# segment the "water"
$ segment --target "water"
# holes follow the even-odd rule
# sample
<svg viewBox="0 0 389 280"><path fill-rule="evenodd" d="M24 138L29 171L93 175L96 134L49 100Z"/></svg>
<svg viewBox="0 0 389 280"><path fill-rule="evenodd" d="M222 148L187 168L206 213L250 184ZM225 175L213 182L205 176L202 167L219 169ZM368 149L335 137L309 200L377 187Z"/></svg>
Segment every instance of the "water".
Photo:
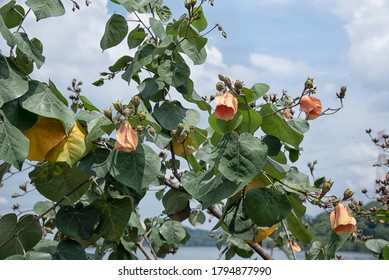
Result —
<svg viewBox="0 0 389 280"><path fill-rule="evenodd" d="M220 252L216 247L180 247L177 253L173 255L171 254L167 255L165 259L170 260L213 260L217 259ZM351 252L338 252L337 255L341 255L343 259L350 260L372 260L376 259L373 255L369 253ZM274 249L272 255L274 259L279 260L286 260L287 256L279 249ZM297 260L305 260L305 252L297 252ZM251 258L254 259L262 259L258 254L253 254ZM238 256L235 256L234 259L242 259ZM224 256L221 258L224 259Z"/></svg>

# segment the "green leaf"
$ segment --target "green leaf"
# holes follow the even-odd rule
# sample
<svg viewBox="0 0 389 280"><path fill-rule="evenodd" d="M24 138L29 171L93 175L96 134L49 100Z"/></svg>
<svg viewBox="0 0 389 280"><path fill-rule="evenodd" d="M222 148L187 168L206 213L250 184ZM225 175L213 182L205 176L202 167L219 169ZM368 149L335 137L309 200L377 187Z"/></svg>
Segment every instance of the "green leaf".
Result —
<svg viewBox="0 0 389 280"><path fill-rule="evenodd" d="M288 226L288 230L290 230L292 234L296 239L305 243L308 244L312 241L313 236L299 220L294 213L290 212L286 217L286 221Z"/></svg>
<svg viewBox="0 0 389 280"><path fill-rule="evenodd" d="M258 189L253 189L248 191L244 200L244 204L246 207L248 215L254 223L255 223L259 226L265 226L269 227L279 222L287 216L291 212L292 208L291 204L287 196L283 193L279 191L266 188L260 188Z"/></svg>
<svg viewBox="0 0 389 280"><path fill-rule="evenodd" d="M244 133L240 135L234 132L230 132L225 134L218 144L213 149L211 156L219 170L226 178L237 183L248 183L260 172L266 163L267 155L267 146L260 141L259 139L248 133Z"/></svg>
<svg viewBox="0 0 389 280"><path fill-rule="evenodd" d="M138 89L140 93L140 97L144 100L148 100L154 96L159 93L161 93L165 86L165 84L161 79L151 78L146 78L138 87Z"/></svg>
<svg viewBox="0 0 389 280"><path fill-rule="evenodd" d="M108 71L115 72L125 69L132 60L133 62L133 57L127 55L123 55L125 56L120 57L114 64L107 68L110 70Z"/></svg>
<svg viewBox="0 0 389 280"><path fill-rule="evenodd" d="M169 101L165 100L160 102L155 106L153 115L157 120L162 127L169 130L177 129L178 124L182 123L186 125L191 125L196 126L200 120L200 114L196 110L184 108L179 101L173 100L175 101Z"/></svg>
<svg viewBox="0 0 389 280"><path fill-rule="evenodd" d="M63 5L61 1L59 0L47 0L43 1L39 0L27 0L26 5L30 7L34 13L38 22L40 20L42 19L52 17L61 16L65 14L65 10Z"/></svg>
<svg viewBox="0 0 389 280"><path fill-rule="evenodd" d="M177 244L184 240L186 236L186 231L185 229L180 222L172 220L168 220L163 223L159 229L159 232L163 237L169 244Z"/></svg>
<svg viewBox="0 0 389 280"><path fill-rule="evenodd" d="M68 106L69 105L67 100L61 93L57 88L55 84L50 80L49 81L49 88L55 95L59 100L63 102L65 106Z"/></svg>
<svg viewBox="0 0 389 280"><path fill-rule="evenodd" d="M113 1L116 2L121 5L130 13L132 13L138 11L142 12L144 9L144 7L150 3L156 1L154 0L117 0Z"/></svg>
<svg viewBox="0 0 389 280"><path fill-rule="evenodd" d="M48 162L36 168L31 172L29 174L31 181L35 186L39 193L51 200L57 202L62 201L62 205L68 205L78 201L91 185L90 175L75 167L71 167L65 162L52 163ZM65 201L61 199L66 198Z"/></svg>
<svg viewBox="0 0 389 280"><path fill-rule="evenodd" d="M268 146L268 156L275 156L279 155L282 145L279 139L273 136L267 135L266 136L262 138L262 142Z"/></svg>
<svg viewBox="0 0 389 280"><path fill-rule="evenodd" d="M195 227L203 225L206 220L206 216L205 215L202 211L198 210L192 210L190 213L189 217L189 221L191 225Z"/></svg>
<svg viewBox="0 0 389 280"><path fill-rule="evenodd" d="M109 157L110 151L106 149L99 148L90 152L82 159L78 162L77 168L93 176L104 178L108 171L107 158Z"/></svg>
<svg viewBox="0 0 389 280"><path fill-rule="evenodd" d="M54 203L51 201L39 201L34 204L33 210L37 215L41 215L44 213L46 213L49 209L53 209ZM45 215L47 215L47 219L51 219L49 218L55 217L56 213L55 210L51 210Z"/></svg>
<svg viewBox="0 0 389 280"><path fill-rule="evenodd" d="M121 15L117 14L113 14L107 22L103 36L100 42L100 46L103 51L107 49L111 48L117 45L122 42L127 35L128 31L128 25L126 19Z"/></svg>
<svg viewBox="0 0 389 280"><path fill-rule="evenodd" d="M371 240L367 240L365 243L366 248L373 252L373 253L380 254L381 254L382 250L388 245L389 245L389 243L387 240L379 239L369 239Z"/></svg>
<svg viewBox="0 0 389 280"><path fill-rule="evenodd" d="M12 0L7 3L7 4L0 8L0 22L1 24L4 19L4 26L5 27L9 29L19 26L22 22L24 18L25 14L24 8L23 7L19 5L15 5L16 1ZM3 26L3 25L0 24L0 30Z"/></svg>
<svg viewBox="0 0 389 280"><path fill-rule="evenodd" d="M100 212L100 221L98 226L95 231L100 235L106 239L111 241L115 241L119 240L123 233L125 227L130 219L131 213L133 210L133 204L131 198L126 197L121 199L114 199L108 198L107 200L101 199L97 199L92 203Z"/></svg>
<svg viewBox="0 0 389 280"><path fill-rule="evenodd" d="M203 209L207 208L212 205L219 202L224 199L229 197L235 193L243 189L244 185L239 185L227 179L219 172L215 177L213 171L211 167L208 171L195 173L192 171L185 173L182 179L182 185L187 192L194 198L202 203Z"/></svg>
<svg viewBox="0 0 389 280"><path fill-rule="evenodd" d="M267 84L261 83L255 83L251 89L254 92L255 100L257 100L267 93L268 92L270 88Z"/></svg>
<svg viewBox="0 0 389 280"><path fill-rule="evenodd" d="M15 40L12 33L9 30L6 24L6 23L0 13L0 33L2 36L6 41L8 46L13 47L14 47L15 43ZM1 66L0 68L1 70Z"/></svg>
<svg viewBox="0 0 389 280"><path fill-rule="evenodd" d="M292 187L293 189L291 189L286 187L288 191L294 191L292 190L295 189L300 190L304 192L311 191L316 192L320 192L320 189L311 187L310 185L309 178L306 174L301 173L298 169L298 168L293 166L292 168L291 166L285 178L283 179L284 185Z"/></svg>
<svg viewBox="0 0 389 280"><path fill-rule="evenodd" d="M181 192L174 189L170 189L163 197L162 199L162 203L165 209L167 215L170 215L175 214L181 211L186 208L189 204L189 202L190 196L184 192Z"/></svg>
<svg viewBox="0 0 389 280"><path fill-rule="evenodd" d="M162 23L158 20L152 17L150 17L149 20L150 26L155 35L161 40L165 40L164 39L166 36L166 32L164 27Z"/></svg>
<svg viewBox="0 0 389 280"><path fill-rule="evenodd" d="M288 195L288 197L292 205L292 207L293 211L297 218L300 218L304 216L306 212L306 206L304 206L303 202L299 196L298 194L292 193Z"/></svg>
<svg viewBox="0 0 389 280"><path fill-rule="evenodd" d="M77 203L74 207L70 206L65 206L61 207L56 216L56 222L58 229L64 234L70 237L77 238L81 238L81 240L89 240L92 236L94 232L95 227L99 221L99 212L95 206L91 205L83 206L83 203Z"/></svg>
<svg viewBox="0 0 389 280"><path fill-rule="evenodd" d="M257 227L251 220L248 215L243 202L243 199L239 199L233 203L226 211L224 218L224 222L227 227L228 231L238 238L245 240L254 240L255 237L258 231Z"/></svg>
<svg viewBox="0 0 389 280"><path fill-rule="evenodd" d="M127 42L129 49L132 49L137 47L143 42L146 37L146 33L144 29L139 25L129 32L127 39Z"/></svg>
<svg viewBox="0 0 389 280"><path fill-rule="evenodd" d="M196 28L198 32L202 32L203 31L207 28L208 24L205 15L204 15L202 7L201 6L193 9L193 16L194 20L192 21L192 25Z"/></svg>
<svg viewBox="0 0 389 280"><path fill-rule="evenodd" d="M100 110L92 104L92 102L86 97L82 95L79 96L80 100L82 103L85 109L85 110L90 111L95 111L100 112Z"/></svg>
<svg viewBox="0 0 389 280"><path fill-rule="evenodd" d="M153 149L146 145L139 144L136 150L130 153L120 152L113 150L107 160L109 173L119 182L131 188L137 192L140 192L144 188L148 187L157 177L159 173L161 164L158 156Z"/></svg>
<svg viewBox="0 0 389 280"><path fill-rule="evenodd" d="M296 118L289 121L288 122L289 125L297 131L302 134L306 133L309 129L309 124L307 120L300 118Z"/></svg>
<svg viewBox="0 0 389 280"><path fill-rule="evenodd" d="M177 91L180 92L186 101L196 104L200 110L207 111L209 112L207 113L211 113L212 108L210 104L201 97L194 89L194 84L192 80L191 79L187 79L185 83L178 87L176 87Z"/></svg>
<svg viewBox="0 0 389 280"><path fill-rule="evenodd" d="M35 251L28 251L25 256L25 260L52 260L52 255L48 253Z"/></svg>
<svg viewBox="0 0 389 280"><path fill-rule="evenodd" d="M101 113L97 111L82 111L77 115L77 119L83 121L87 123L87 129L88 133L86 137L86 141L88 142L92 142L94 141L105 134L110 134L114 128L114 126L111 120L110 120Z"/></svg>
<svg viewBox="0 0 389 280"><path fill-rule="evenodd" d="M151 63L153 59L153 52L155 48L155 46L151 44L147 44L147 45L140 47L136 53L133 60L132 61L126 70L122 75L122 78L129 83L136 73L143 67Z"/></svg>
<svg viewBox="0 0 389 280"><path fill-rule="evenodd" d="M4 176L10 169L12 165L6 162L4 162L0 164L0 184L2 181Z"/></svg>
<svg viewBox="0 0 389 280"><path fill-rule="evenodd" d="M382 253L382 258L385 260L389 260L389 245L387 245L383 248Z"/></svg>
<svg viewBox="0 0 389 280"><path fill-rule="evenodd" d="M0 218L0 259L4 259L10 256L19 254L24 255L24 253L34 247L38 243L42 236L42 232L40 224L38 220L35 216L31 215L25 215L21 217L18 222L16 214L10 213L5 215Z"/></svg>
<svg viewBox="0 0 389 280"><path fill-rule="evenodd" d="M73 240L62 240L57 246L56 250L53 254L53 260L87 260L87 256L85 251L83 247L77 242Z"/></svg>
<svg viewBox="0 0 389 280"><path fill-rule="evenodd" d="M166 84L171 85L175 87L179 87L185 83L190 76L190 69L187 64L183 61L176 62L169 60L165 60L164 62L159 65L157 70L161 80L165 82Z"/></svg>
<svg viewBox="0 0 389 280"><path fill-rule="evenodd" d="M39 117L35 114L22 108L19 102L23 97L23 96L19 98L8 102L3 105L2 109L4 114L11 124L21 131L23 131L27 130L33 126L37 121Z"/></svg>
<svg viewBox="0 0 389 280"><path fill-rule="evenodd" d="M237 129L240 133L247 132L253 134L255 133L260 126L262 122L262 118L260 114L251 108L248 109L250 110L239 110L242 115L242 120L238 128Z"/></svg>
<svg viewBox="0 0 389 280"><path fill-rule="evenodd" d="M5 57L0 54L0 107L2 107L4 103L8 102L17 98L23 95L27 92L28 88L28 82L26 78L22 76L19 71L15 70L7 61Z"/></svg>
<svg viewBox="0 0 389 280"><path fill-rule="evenodd" d="M230 131L233 131L238 128L241 123L243 119L243 117L240 111L237 111L237 112L232 120L226 121L218 119L216 117L214 113L212 114L208 117L208 121L212 129L216 132L221 135L225 135L223 134Z"/></svg>
<svg viewBox="0 0 389 280"><path fill-rule="evenodd" d="M312 244L312 245L308 252L307 260L323 260L327 259L326 256L326 252L320 241L314 241Z"/></svg>
<svg viewBox="0 0 389 280"><path fill-rule="evenodd" d="M23 53L32 59L33 59L39 69L44 63L45 61L45 58L41 53L29 39L27 34L25 33L20 33L18 32L13 34L14 35L14 39L17 46Z"/></svg>
<svg viewBox="0 0 389 280"><path fill-rule="evenodd" d="M24 96L20 103L23 108L29 111L38 115L56 119L60 120L63 124L66 132L69 132L73 128L75 121L74 115L73 111L69 108L60 100L57 97L50 89L43 84L37 81L30 81L28 93Z"/></svg>
<svg viewBox="0 0 389 280"><path fill-rule="evenodd" d="M345 234L339 235L337 234L333 231L331 231L331 235L330 240L324 247L326 254L327 259L334 259L337 251L339 251L350 236L352 234Z"/></svg>
<svg viewBox="0 0 389 280"><path fill-rule="evenodd" d="M169 21L172 15L172 13L169 7L165 6L161 6L163 7L157 7L157 14L162 22L166 22Z"/></svg>
<svg viewBox="0 0 389 280"><path fill-rule="evenodd" d="M191 27L187 28L187 25L183 24L180 31L180 37L185 38L184 40L181 40L179 45L183 52L192 60L195 65L199 65L204 63L206 59L207 55L206 51L205 46L207 42L207 38L201 36Z"/></svg>
<svg viewBox="0 0 389 280"><path fill-rule="evenodd" d="M29 140L24 136L22 132L10 124L10 123L2 111L0 109L0 144L1 142L0 151L0 159L12 165L19 170L21 170L23 164L28 154L29 146Z"/></svg>
<svg viewBox="0 0 389 280"><path fill-rule="evenodd" d="M262 116L262 124L261 129L267 134L276 137L280 140L285 142L293 147L298 150L298 148L303 139L303 135L298 131L289 125L277 111L277 108L272 104L266 104L261 108L260 113Z"/></svg>

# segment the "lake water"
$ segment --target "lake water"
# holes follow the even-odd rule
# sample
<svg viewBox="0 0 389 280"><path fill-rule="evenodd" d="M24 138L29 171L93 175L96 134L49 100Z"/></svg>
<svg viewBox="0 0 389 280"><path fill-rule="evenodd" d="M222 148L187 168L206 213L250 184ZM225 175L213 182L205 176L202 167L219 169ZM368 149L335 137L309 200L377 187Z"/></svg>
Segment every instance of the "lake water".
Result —
<svg viewBox="0 0 389 280"><path fill-rule="evenodd" d="M216 247L180 247L177 253L173 255L169 254L165 259L170 260L216 260L220 252ZM373 255L369 253L349 252L338 252L337 255L341 255L343 259L350 260L372 260L376 259ZM285 254L281 250L277 249L278 250L273 250L273 258L277 260L286 260L287 258ZM296 254L298 260L305 260L304 252L300 252ZM252 259L256 258L261 259L261 257L256 254L252 254ZM241 259L240 257L236 257L233 259ZM221 258L224 259L224 256Z"/></svg>

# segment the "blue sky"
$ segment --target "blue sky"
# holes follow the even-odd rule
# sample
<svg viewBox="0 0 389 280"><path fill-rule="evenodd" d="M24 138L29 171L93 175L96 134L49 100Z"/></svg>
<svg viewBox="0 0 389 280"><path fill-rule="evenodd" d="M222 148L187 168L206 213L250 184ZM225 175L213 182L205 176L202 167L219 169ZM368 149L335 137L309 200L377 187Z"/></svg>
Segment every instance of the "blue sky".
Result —
<svg viewBox="0 0 389 280"><path fill-rule="evenodd" d="M304 172L309 173L305 163L318 159L316 177L325 176L335 181L334 193L340 195L345 188L352 187L358 194L362 187L373 189L376 172L372 165L378 155L378 150L372 145L364 132L367 127L376 131L388 128L389 111L388 82L389 63L389 1L381 0L256 0L229 1L215 0L215 6L204 5L209 25L220 23L229 36L226 40L217 31L209 34L208 59L205 64L191 68L196 88L200 95L211 95L215 93L215 84L219 73L225 74L233 80L243 80L247 86L260 82L269 84L273 93L281 94L283 89L293 96L300 94L305 79L309 76L314 77L318 91L317 96L321 99L324 108L338 106L335 94L344 83L348 88L344 109L334 116L321 117L311 122L311 129L305 136L301 160L297 166ZM101 53L99 42L107 20L113 11L119 11L114 5L107 7L107 0L94 0L89 8L82 6L80 11L72 14L70 4L66 3L68 12L64 17L48 19L37 23L32 19L27 22L25 27L28 33L37 37L43 42L47 63L35 74L37 79L46 80L51 79L64 94L72 79L77 78L84 82L83 93L100 108L109 108L112 102L118 100L128 100L137 92L118 77L101 88L92 87L91 83L100 77L98 73L114 63L117 58L129 52L125 44ZM23 210L31 209L35 200L34 194L15 200L10 198L11 194L18 191L18 184L27 179L15 176L5 182L4 187L0 189L0 214L6 212L12 204L19 201ZM184 12L182 0L167 0L165 5L172 6L175 17ZM145 211L144 216L157 215L160 208L146 207L155 211ZM0 48L5 52L5 44L0 38ZM148 198L144 204L157 203ZM312 213L319 213L314 209Z"/></svg>

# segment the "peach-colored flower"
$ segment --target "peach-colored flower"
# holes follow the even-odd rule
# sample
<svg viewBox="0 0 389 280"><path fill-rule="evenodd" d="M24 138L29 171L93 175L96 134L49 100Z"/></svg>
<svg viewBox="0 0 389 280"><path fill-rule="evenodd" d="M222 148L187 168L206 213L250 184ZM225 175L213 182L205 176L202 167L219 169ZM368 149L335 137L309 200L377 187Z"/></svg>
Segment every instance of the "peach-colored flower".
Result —
<svg viewBox="0 0 389 280"><path fill-rule="evenodd" d="M136 148L138 144L138 136L137 132L133 129L132 128L130 124L126 123L125 123L121 125L121 126L116 132L116 136L115 149L119 151L129 152L133 152Z"/></svg>
<svg viewBox="0 0 389 280"><path fill-rule="evenodd" d="M301 251L301 247L298 244L298 243L293 240L289 242L289 241L286 242L286 246L288 250L292 251L293 250L295 252L299 252ZM292 242L292 246L291 244Z"/></svg>
<svg viewBox="0 0 389 280"><path fill-rule="evenodd" d="M322 109L321 101L317 98L312 96L303 96L300 101L300 111L305 112L306 114L306 118L309 120L313 120L320 116Z"/></svg>
<svg viewBox="0 0 389 280"><path fill-rule="evenodd" d="M356 231L356 221L351 212L349 208L340 203L339 203L331 213L330 216L330 220L332 228L336 234L340 235L342 234L351 233Z"/></svg>
<svg viewBox="0 0 389 280"><path fill-rule="evenodd" d="M233 119L238 109L238 101L230 92L226 92L226 93L219 95L216 96L215 99L216 106L215 113L216 118L221 120L228 121Z"/></svg>

